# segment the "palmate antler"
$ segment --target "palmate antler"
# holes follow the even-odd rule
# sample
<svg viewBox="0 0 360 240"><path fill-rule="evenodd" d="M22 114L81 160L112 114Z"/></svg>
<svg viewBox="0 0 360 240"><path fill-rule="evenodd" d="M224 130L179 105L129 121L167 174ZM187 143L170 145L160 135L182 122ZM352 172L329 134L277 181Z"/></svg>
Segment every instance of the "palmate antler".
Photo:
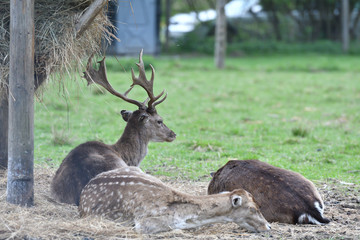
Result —
<svg viewBox="0 0 360 240"><path fill-rule="evenodd" d="M163 90L158 96L154 96L153 90L154 76L155 71L152 65L150 64L152 71L152 75L150 80L147 80L145 72L144 64L142 58L143 54L143 50L141 50L139 58L139 63L135 63L138 67L139 71L139 76L135 77L133 69L131 69L133 82L129 89L123 94L120 93L113 89L107 79L105 60L105 56L101 61L97 62L100 63L99 70L95 70L92 66L92 62L93 54L89 59L87 65L86 70L83 77L88 81L88 85L95 83L100 85L106 89L109 93L122 99L127 102L137 105L141 109L146 109L149 111L156 111L155 106L159 104L165 100L167 96L167 93L161 100L157 101L164 93ZM148 93L148 98L145 102L141 102L128 98L127 95L136 84L140 86ZM145 105L148 100L148 106Z"/></svg>

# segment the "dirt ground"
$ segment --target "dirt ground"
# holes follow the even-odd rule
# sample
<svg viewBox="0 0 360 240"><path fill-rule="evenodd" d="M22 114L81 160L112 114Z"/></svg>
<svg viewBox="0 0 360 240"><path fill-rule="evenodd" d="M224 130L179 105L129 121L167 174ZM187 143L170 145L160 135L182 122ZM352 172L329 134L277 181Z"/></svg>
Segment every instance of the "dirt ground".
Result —
<svg viewBox="0 0 360 240"><path fill-rule="evenodd" d="M332 220L329 224L321 226L313 225L295 225L272 223L272 230L267 233L251 233L238 228L236 224L215 224L191 230L179 230L153 235L139 235L130 228L124 227L119 223L97 217L79 218L77 207L54 202L50 197L49 190L49 184L55 169L35 167L35 207L25 208L6 203L6 172L0 169L0 239L81 239L85 240L96 239L236 239L336 239L360 239L360 186L331 179L324 182L314 182L323 198L326 207L324 215ZM206 194L207 182L191 182L183 180L171 180L161 177L164 182L182 191L197 195Z"/></svg>

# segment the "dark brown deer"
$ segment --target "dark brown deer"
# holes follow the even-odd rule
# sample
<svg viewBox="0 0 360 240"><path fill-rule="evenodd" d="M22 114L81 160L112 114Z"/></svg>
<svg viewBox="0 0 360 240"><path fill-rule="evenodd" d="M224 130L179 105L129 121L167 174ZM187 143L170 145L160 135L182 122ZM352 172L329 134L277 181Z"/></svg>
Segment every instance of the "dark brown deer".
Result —
<svg viewBox="0 0 360 240"><path fill-rule="evenodd" d="M130 225L134 225L136 231L142 233L154 233L172 230L173 229L184 229L193 228L213 223L218 223L235 222L241 227L245 228L253 232L260 232L270 230L270 226L260 212L250 193L242 189L238 189L231 192L221 194L200 196L195 196L180 192L166 185L158 179L142 172L138 167L124 167L99 174L88 183L84 188L81 194L79 209L80 215L82 217L93 214L103 216Z"/></svg>
<svg viewBox="0 0 360 240"><path fill-rule="evenodd" d="M251 193L259 206L262 213L269 222L278 222L296 224L296 223L307 224L324 224L331 221L323 216L324 204L321 197L313 183L298 173L273 166L267 163L256 160L231 160L214 174L212 179L208 187L208 194L215 194L224 191L232 191L233 189L242 188Z"/></svg>
<svg viewBox="0 0 360 240"><path fill-rule="evenodd" d="M119 93L112 88L107 79L105 62L105 58L101 59L99 70L92 69L92 55L89 59L84 76L89 85L94 82L102 86L109 92L125 101L136 105L139 109L133 112L122 110L121 113L123 118L127 123L123 133L119 140L114 145L109 145L96 141L92 141L84 143L78 146L69 153L62 162L53 179L51 185L52 196L60 202L78 205L81 191L91 178L102 172L107 171L124 166L138 166L147 153L148 144L150 141L159 142L171 142L176 138L176 134L165 125L162 119L158 114L155 107L166 99L167 94L160 100L164 93L164 91L157 96L153 95L154 69L150 64L152 71L152 75L150 80L146 79L144 64L142 58L143 51L141 51L137 65L139 70L139 77L135 77L133 69L132 70L132 77L133 83L127 91L123 94ZM135 85L141 86L148 93L148 98L145 102L141 102L128 98L127 95Z"/></svg>

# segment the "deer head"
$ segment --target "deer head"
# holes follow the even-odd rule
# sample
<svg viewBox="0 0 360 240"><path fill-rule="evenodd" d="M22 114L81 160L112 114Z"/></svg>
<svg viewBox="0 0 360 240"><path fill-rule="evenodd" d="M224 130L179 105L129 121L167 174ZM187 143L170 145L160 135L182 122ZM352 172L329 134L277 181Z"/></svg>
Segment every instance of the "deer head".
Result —
<svg viewBox="0 0 360 240"><path fill-rule="evenodd" d="M135 76L133 69L131 69L133 83L131 85L129 89L122 94L116 91L107 80L107 75L106 71L105 58L98 62L100 65L98 70L95 70L92 66L92 61L93 55L89 58L86 70L83 77L88 81L88 85L95 83L105 88L111 94L120 98L129 103L136 105L139 109L133 112L124 110L121 111L121 115L126 122L128 122L127 128L129 128L135 124L138 129L141 125L146 132L144 135L149 137L149 141L161 142L165 141L170 142L176 138L176 134L164 124L162 118L158 115L155 107L166 99L167 95L163 90L159 95L155 96L153 92L153 88L155 71L152 65L150 64L152 72L151 79L147 81L144 64L142 57L144 53L142 49L139 56L139 63L136 64L139 70L139 77ZM136 84L141 87L146 91L148 98L142 102L128 98L128 94Z"/></svg>
<svg viewBox="0 0 360 240"><path fill-rule="evenodd" d="M232 210L228 217L234 219L232 220L241 227L245 228L253 232L258 232L267 231L271 229L270 225L265 219L261 213L258 206L255 201L252 195L248 192L243 189L236 189L229 193L232 206Z"/></svg>

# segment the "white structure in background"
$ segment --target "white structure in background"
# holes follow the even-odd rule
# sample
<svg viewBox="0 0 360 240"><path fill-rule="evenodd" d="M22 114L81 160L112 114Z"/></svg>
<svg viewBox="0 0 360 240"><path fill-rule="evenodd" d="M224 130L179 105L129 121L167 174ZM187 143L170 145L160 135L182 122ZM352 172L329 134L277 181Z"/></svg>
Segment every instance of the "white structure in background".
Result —
<svg viewBox="0 0 360 240"><path fill-rule="evenodd" d="M170 37L175 38L183 36L186 33L192 31L199 22L199 21L203 22L213 20L216 18L216 11L213 9L208 9L210 10L200 11L197 15L195 12L185 13L181 13L177 14L170 18L169 32ZM254 13L261 12L262 8L260 4L259 5L260 0L234 0L225 5L225 13L228 18L243 18L252 17L249 13L250 8Z"/></svg>

